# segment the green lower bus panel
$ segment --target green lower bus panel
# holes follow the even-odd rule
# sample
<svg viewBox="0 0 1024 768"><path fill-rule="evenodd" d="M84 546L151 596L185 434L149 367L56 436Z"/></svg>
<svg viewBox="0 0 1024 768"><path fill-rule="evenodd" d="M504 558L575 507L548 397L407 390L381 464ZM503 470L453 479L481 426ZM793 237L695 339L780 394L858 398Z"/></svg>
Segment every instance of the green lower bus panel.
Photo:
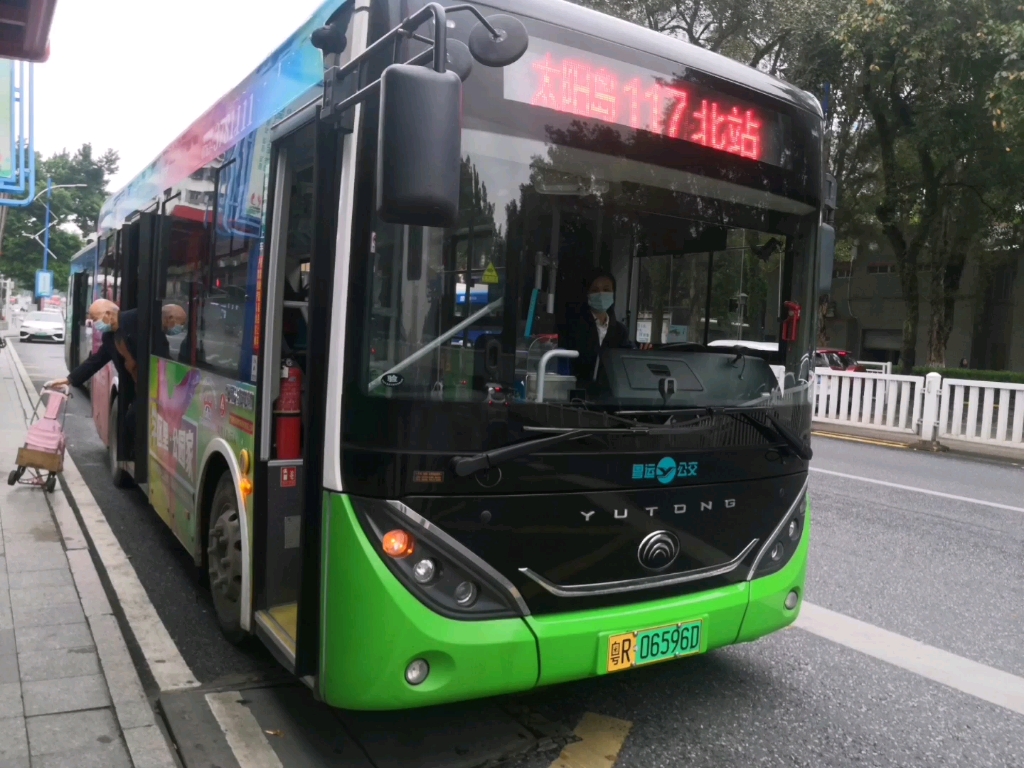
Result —
<svg viewBox="0 0 1024 768"><path fill-rule="evenodd" d="M538 675L536 640L523 620L459 621L444 618L423 605L389 571L366 538L345 495L325 494L320 694L329 705L345 708L369 710L410 708L534 688ZM419 657L428 660L431 670L426 682L411 687L403 677L408 664Z"/></svg>
<svg viewBox="0 0 1024 768"><path fill-rule="evenodd" d="M657 658L687 655L755 639L793 623L800 609L785 609L786 596L795 588L802 595L810 533L809 505L802 542L791 560L780 572L764 578L676 598L560 615L481 621L459 621L443 617L423 605L392 575L366 538L346 495L325 493L324 523L322 629L319 693L327 704L348 709L375 710L410 708L514 692L630 668L637 660L622 650L638 639L648 643L655 634L676 641L684 631L699 639L699 647L659 654ZM431 664L428 679L416 687L405 682L404 672L410 662L422 658Z"/></svg>

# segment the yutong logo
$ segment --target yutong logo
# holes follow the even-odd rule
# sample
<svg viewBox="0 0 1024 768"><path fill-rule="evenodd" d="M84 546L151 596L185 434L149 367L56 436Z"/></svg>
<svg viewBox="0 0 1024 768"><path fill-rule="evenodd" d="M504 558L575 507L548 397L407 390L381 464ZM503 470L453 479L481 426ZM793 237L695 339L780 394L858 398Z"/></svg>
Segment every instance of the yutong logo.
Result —
<svg viewBox="0 0 1024 768"><path fill-rule="evenodd" d="M679 542L675 535L666 531L656 531L646 536L639 546L637 555L640 563L644 568L653 571L661 571L672 565L678 557L680 547Z"/></svg>

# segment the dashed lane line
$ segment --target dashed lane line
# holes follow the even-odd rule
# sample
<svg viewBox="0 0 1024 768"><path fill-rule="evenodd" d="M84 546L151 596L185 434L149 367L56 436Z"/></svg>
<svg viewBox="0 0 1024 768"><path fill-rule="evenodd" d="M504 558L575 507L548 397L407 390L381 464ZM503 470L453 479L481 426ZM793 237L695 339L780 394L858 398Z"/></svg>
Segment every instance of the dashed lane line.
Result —
<svg viewBox="0 0 1024 768"><path fill-rule="evenodd" d="M268 741L258 722L250 709L243 704L241 694L237 691L206 694L205 698L225 737L229 746L241 768L283 768L282 763Z"/></svg>
<svg viewBox="0 0 1024 768"><path fill-rule="evenodd" d="M863 482L876 485L914 492L941 498L969 503L997 509L1015 512L1024 514L1024 508L992 502L975 498L946 493L929 489L896 483L814 467L810 467L810 471L819 473Z"/></svg>
<svg viewBox="0 0 1024 768"><path fill-rule="evenodd" d="M804 602L795 626L802 630L873 657L920 676L1022 715L1024 715L1024 678L999 670L819 606Z"/></svg>
<svg viewBox="0 0 1024 768"><path fill-rule="evenodd" d="M632 722L588 712L586 712L574 732L580 740L566 746L549 768L612 768L616 763L619 753L632 726Z"/></svg>

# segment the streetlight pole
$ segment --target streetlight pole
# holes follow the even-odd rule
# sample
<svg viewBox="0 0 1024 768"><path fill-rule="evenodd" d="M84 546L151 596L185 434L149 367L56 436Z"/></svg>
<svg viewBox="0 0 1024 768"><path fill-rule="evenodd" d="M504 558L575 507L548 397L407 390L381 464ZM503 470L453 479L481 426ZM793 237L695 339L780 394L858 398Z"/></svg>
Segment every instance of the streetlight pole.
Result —
<svg viewBox="0 0 1024 768"><path fill-rule="evenodd" d="M45 220L44 234L43 271L47 271L48 264L51 218L51 213L52 191L57 188L77 188L89 186L86 184L73 184L53 185L52 181L52 177L48 177L46 189L41 191L33 198L33 202L45 193L47 196ZM42 309L42 297L37 297L37 308Z"/></svg>
<svg viewBox="0 0 1024 768"><path fill-rule="evenodd" d="M52 178L48 177L47 184L47 198L45 222L44 239L43 270L47 271L48 261L50 230L50 221L51 211L52 191L53 187L52 182Z"/></svg>

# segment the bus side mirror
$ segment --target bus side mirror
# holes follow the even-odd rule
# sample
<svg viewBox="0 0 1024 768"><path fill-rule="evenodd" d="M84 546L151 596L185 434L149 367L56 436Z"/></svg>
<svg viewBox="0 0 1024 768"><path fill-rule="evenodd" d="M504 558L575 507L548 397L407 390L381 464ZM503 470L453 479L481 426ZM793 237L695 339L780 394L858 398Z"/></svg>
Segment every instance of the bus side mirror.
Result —
<svg viewBox="0 0 1024 768"><path fill-rule="evenodd" d="M459 209L461 146L461 114L462 82L457 74L450 71L442 73L420 66L398 64L387 67L381 78L379 134L376 179L378 217L383 221L395 224L446 228L455 225Z"/></svg>
<svg viewBox="0 0 1024 768"><path fill-rule="evenodd" d="M827 293L831 291L835 251L835 230L831 225L821 224L819 230L819 283L818 287L819 293Z"/></svg>

